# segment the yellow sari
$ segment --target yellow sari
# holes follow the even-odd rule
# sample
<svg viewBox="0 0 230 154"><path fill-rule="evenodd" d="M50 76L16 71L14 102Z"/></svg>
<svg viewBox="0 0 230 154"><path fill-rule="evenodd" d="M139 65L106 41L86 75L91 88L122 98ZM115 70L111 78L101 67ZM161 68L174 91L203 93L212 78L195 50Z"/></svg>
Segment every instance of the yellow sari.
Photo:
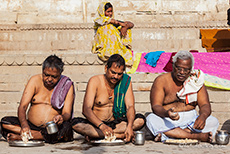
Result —
<svg viewBox="0 0 230 154"><path fill-rule="evenodd" d="M125 60L127 66L132 66L133 63L132 58L131 44L132 40L131 31L132 30L128 29L127 34L125 38L121 38L120 33L121 26L117 27L116 27L112 24L109 23L111 19L111 18L104 15L105 10L104 9L104 5L108 2L104 2L99 5L98 9L98 13L99 17L94 20L95 24L94 26L95 32L94 40L93 42L92 49L92 53L98 54L99 58L103 61L107 61L110 56L114 54L118 54L122 55Z"/></svg>

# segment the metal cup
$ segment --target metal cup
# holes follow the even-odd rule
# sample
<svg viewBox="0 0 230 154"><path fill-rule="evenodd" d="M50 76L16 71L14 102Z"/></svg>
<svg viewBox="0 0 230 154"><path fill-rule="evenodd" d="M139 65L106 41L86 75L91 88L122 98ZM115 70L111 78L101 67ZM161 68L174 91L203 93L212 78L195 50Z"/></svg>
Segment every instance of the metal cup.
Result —
<svg viewBox="0 0 230 154"><path fill-rule="evenodd" d="M46 123L46 127L48 134L53 134L58 132L58 128L56 123L53 121L48 122Z"/></svg>
<svg viewBox="0 0 230 154"><path fill-rule="evenodd" d="M136 131L135 134L135 145L144 145L145 141L145 133L142 131Z"/></svg>
<svg viewBox="0 0 230 154"><path fill-rule="evenodd" d="M229 135L227 131L225 130L218 130L215 136L216 142L217 144L222 145L227 145L229 142Z"/></svg>

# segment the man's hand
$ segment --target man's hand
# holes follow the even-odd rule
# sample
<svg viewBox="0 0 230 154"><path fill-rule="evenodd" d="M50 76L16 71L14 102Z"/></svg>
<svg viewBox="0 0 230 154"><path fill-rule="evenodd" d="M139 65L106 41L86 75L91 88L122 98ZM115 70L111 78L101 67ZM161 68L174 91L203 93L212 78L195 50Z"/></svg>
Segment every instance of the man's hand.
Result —
<svg viewBox="0 0 230 154"><path fill-rule="evenodd" d="M22 126L21 129L20 133L21 135L26 132L28 135L30 131L30 127L28 126Z"/></svg>
<svg viewBox="0 0 230 154"><path fill-rule="evenodd" d="M131 127L127 127L125 133L124 132L125 137L124 141L127 142L131 141L134 137L134 133L132 128Z"/></svg>
<svg viewBox="0 0 230 154"><path fill-rule="evenodd" d="M64 120L63 119L62 115L57 115L53 117L53 121L57 124L59 125L63 123Z"/></svg>
<svg viewBox="0 0 230 154"><path fill-rule="evenodd" d="M25 127L22 126L20 133L21 139L25 142L27 142L34 137L32 135L31 133L30 128L29 126L23 126Z"/></svg>
<svg viewBox="0 0 230 154"><path fill-rule="evenodd" d="M171 108L167 111L170 119L175 120L179 120L180 116L179 116L178 112L174 112L174 108L175 107Z"/></svg>
<svg viewBox="0 0 230 154"><path fill-rule="evenodd" d="M114 134L114 133L111 127L107 126L106 124L102 124L99 129L103 132L104 136L113 136Z"/></svg>
<svg viewBox="0 0 230 154"><path fill-rule="evenodd" d="M201 115L203 114L199 115L194 124L193 128L195 129L202 130L204 128L206 119L205 116L206 115Z"/></svg>

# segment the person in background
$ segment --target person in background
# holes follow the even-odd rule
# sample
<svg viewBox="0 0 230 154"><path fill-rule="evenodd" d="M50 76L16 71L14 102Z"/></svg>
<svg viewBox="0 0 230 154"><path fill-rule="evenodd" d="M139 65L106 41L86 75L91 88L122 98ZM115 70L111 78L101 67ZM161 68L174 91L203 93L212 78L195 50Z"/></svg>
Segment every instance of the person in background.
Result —
<svg viewBox="0 0 230 154"><path fill-rule="evenodd" d="M133 62L132 57L132 50L131 43L132 41L131 30L134 26L133 22L127 21L122 21L114 19L114 12L112 4L109 2L102 2L99 6L97 10L98 14L98 17L94 20L94 24L95 34L93 43L92 48L92 53L98 54L99 58L103 61L106 62L112 54L119 54L123 56L125 60L127 66L132 66Z"/></svg>

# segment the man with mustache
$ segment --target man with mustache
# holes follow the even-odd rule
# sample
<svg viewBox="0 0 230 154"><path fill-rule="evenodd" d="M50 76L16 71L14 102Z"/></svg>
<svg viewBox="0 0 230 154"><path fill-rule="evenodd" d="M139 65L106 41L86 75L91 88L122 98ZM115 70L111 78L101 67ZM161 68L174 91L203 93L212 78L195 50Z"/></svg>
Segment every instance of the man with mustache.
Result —
<svg viewBox="0 0 230 154"><path fill-rule="evenodd" d="M60 58L55 55L51 55L47 57L43 63L42 70L42 74L38 74L31 77L26 86L23 93L18 110L18 117L9 116L3 117L1 121L2 131L2 135L8 140L22 140L26 135L27 139L40 140L44 140L49 143L53 143L65 141L69 141L73 140L73 133L71 123L72 114L73 110L74 98L74 89L73 82L67 77L60 74L63 72L63 68L64 64ZM58 126L59 131L54 134L48 134L46 127L46 122L54 121ZM27 115L26 113L28 106L29 108Z"/></svg>
<svg viewBox="0 0 230 154"><path fill-rule="evenodd" d="M115 136L116 138L125 139L126 142L131 141L134 135L133 131L141 129L145 123L145 117L139 113L135 115L134 102L134 97L132 88L131 77L124 73L125 69L125 61L123 57L118 54L114 54L109 58L105 67L105 74L99 75L94 76L89 79L83 103L83 108L82 112L86 119L80 117L74 118L72 124L75 131L85 136L86 140L103 138L107 136Z"/></svg>
<svg viewBox="0 0 230 154"><path fill-rule="evenodd" d="M204 73L200 70L193 70L194 61L194 57L190 52L186 51L179 51L173 58L173 71L168 73L163 74L157 77L154 82L151 89L150 96L150 101L153 113L148 115L146 124L149 129L155 137L155 141L164 141L170 138L183 139L195 139L206 142L211 142L215 134L219 124L217 119L211 115L211 106L209 100L207 91L204 84ZM195 109L197 105L199 108L199 113L198 115Z"/></svg>

